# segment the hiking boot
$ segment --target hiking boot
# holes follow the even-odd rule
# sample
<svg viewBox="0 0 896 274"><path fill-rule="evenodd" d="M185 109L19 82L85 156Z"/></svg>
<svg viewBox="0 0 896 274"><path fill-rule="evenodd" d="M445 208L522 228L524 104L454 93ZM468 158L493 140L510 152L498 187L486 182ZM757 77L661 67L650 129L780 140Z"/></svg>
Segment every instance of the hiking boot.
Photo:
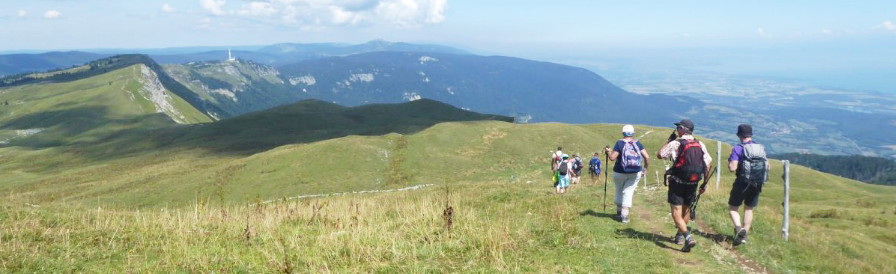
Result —
<svg viewBox="0 0 896 274"><path fill-rule="evenodd" d="M734 245L739 245L745 243L746 241L747 230L743 228L739 228L738 226L735 236L734 241Z"/></svg>
<svg viewBox="0 0 896 274"><path fill-rule="evenodd" d="M681 251L684 252L690 252L691 249L696 246L697 243L696 242L691 236L692 235L687 235L685 238L685 243L682 248Z"/></svg>
<svg viewBox="0 0 896 274"><path fill-rule="evenodd" d="M630 221L629 216L627 215L625 215L621 217L621 222L624 223L629 223Z"/></svg>
<svg viewBox="0 0 896 274"><path fill-rule="evenodd" d="M681 232L676 232L676 234L674 238L674 242L678 245L683 245L685 242L685 238L684 234L679 233Z"/></svg>

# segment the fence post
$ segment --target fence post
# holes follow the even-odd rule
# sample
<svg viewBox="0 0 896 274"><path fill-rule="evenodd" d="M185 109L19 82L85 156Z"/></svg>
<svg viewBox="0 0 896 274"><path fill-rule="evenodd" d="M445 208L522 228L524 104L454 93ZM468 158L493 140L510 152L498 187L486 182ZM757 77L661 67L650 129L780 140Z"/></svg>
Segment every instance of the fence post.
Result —
<svg viewBox="0 0 896 274"><path fill-rule="evenodd" d="M783 168L784 189L783 208L783 214L782 235L784 240L788 242L789 234L789 198L790 186L789 177L790 169L789 164L791 163L787 160L782 160Z"/></svg>
<svg viewBox="0 0 896 274"><path fill-rule="evenodd" d="M722 160L721 155L722 147L722 143L721 141L717 141L717 159L716 157L717 166L721 167ZM717 168L716 181L716 190L718 190L720 184L721 176L721 172L722 168Z"/></svg>

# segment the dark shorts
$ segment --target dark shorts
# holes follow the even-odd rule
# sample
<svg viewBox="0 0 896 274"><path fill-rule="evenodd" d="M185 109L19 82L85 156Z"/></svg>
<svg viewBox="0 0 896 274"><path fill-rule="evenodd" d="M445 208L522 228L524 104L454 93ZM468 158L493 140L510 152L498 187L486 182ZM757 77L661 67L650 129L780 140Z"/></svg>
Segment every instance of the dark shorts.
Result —
<svg viewBox="0 0 896 274"><path fill-rule="evenodd" d="M697 193L698 184L683 184L674 182L670 182L668 192L668 202L672 205L676 205L689 206L695 201Z"/></svg>
<svg viewBox="0 0 896 274"><path fill-rule="evenodd" d="M737 207L743 204L747 206L752 208L757 206L759 201L759 196L761 192L761 187L749 186L749 184L745 182L740 182L736 181L733 185L729 196L728 205Z"/></svg>

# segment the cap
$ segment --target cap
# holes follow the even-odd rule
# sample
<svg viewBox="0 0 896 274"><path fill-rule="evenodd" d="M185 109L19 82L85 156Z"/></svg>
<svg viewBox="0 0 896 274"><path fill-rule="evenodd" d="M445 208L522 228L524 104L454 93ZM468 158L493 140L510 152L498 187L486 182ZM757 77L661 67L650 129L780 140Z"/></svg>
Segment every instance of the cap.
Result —
<svg viewBox="0 0 896 274"><path fill-rule="evenodd" d="M569 157L569 155L567 154L562 154L562 158L564 159L568 159Z"/></svg>
<svg viewBox="0 0 896 274"><path fill-rule="evenodd" d="M627 137L633 136L635 132L634 127L631 125L625 125L624 127L623 125L622 131L623 135Z"/></svg>
<svg viewBox="0 0 896 274"><path fill-rule="evenodd" d="M694 124L691 120L687 119L684 119L679 122L674 124L677 126L682 126L688 129L692 132L694 131Z"/></svg>
<svg viewBox="0 0 896 274"><path fill-rule="evenodd" d="M737 129L737 136L742 137L752 137L753 134L751 125L747 124L740 124Z"/></svg>

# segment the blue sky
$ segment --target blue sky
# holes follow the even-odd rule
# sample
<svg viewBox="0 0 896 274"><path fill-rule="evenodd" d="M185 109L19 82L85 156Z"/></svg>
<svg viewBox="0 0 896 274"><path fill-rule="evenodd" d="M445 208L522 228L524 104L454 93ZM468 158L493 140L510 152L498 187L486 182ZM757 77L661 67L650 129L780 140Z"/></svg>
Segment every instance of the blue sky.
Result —
<svg viewBox="0 0 896 274"><path fill-rule="evenodd" d="M406 42L444 44L483 54L505 55L577 65L592 69L600 66L598 59L607 57L660 58L659 62L681 67L693 62L701 66L720 60L727 60L725 64L714 64L716 69L750 73L760 70L786 74L836 75L846 71L879 79L896 79L896 1L689 1L659 1L403 0L153 0L127 1L98 0L31 0L27 1L5 1L0 9L0 53L82 49L262 45L287 42L298 43L332 42L361 43L375 39ZM874 88L896 86L896 80L884 80Z"/></svg>
<svg viewBox="0 0 896 274"><path fill-rule="evenodd" d="M335 42L358 43L374 39L449 44L487 52L506 52L518 54L558 49L579 51L593 49L696 47L773 47L801 43L870 43L881 40L896 42L896 1L687 1L529 1L385 0L187 0L183 1L163 0L122 1L102 0L32 0L28 1L6 1L0 11L0 34L6 39L0 46L0 51L108 48L150 48L229 45L259 45L283 42Z"/></svg>

